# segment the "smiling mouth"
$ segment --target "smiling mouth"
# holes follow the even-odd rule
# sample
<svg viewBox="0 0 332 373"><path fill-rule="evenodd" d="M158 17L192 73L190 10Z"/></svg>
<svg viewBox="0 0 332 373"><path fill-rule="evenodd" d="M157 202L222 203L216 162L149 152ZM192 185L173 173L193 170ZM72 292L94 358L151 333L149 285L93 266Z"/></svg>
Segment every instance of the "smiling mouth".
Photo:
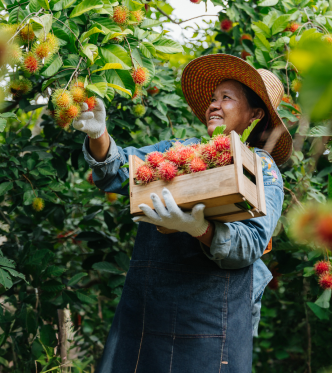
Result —
<svg viewBox="0 0 332 373"><path fill-rule="evenodd" d="M222 117L220 116L210 116L209 120L218 119L222 119Z"/></svg>

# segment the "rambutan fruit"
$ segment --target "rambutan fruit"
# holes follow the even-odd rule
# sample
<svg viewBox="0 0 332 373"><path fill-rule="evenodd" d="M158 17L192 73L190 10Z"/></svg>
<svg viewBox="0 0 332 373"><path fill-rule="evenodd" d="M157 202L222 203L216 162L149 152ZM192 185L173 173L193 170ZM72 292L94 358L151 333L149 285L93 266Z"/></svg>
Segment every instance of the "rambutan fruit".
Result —
<svg viewBox="0 0 332 373"><path fill-rule="evenodd" d="M88 106L88 111L92 111L95 107L97 103L96 98L97 97L92 96L90 97L89 97L84 101Z"/></svg>
<svg viewBox="0 0 332 373"><path fill-rule="evenodd" d="M66 109L60 109L55 110L55 119L58 126L66 130L68 129L71 123L71 120L66 113Z"/></svg>
<svg viewBox="0 0 332 373"><path fill-rule="evenodd" d="M221 30L225 32L229 32L232 28L233 27L233 23L232 21L228 19L225 19L221 21L221 27L220 25Z"/></svg>
<svg viewBox="0 0 332 373"><path fill-rule="evenodd" d="M13 37L16 32L17 32L18 26L17 24L6 24L2 23L4 24L0 24L0 34L3 39L4 40L8 40L12 37Z"/></svg>
<svg viewBox="0 0 332 373"><path fill-rule="evenodd" d="M51 33L48 33L46 37L46 42L50 47L50 55L56 54L60 47L59 39L53 34Z"/></svg>
<svg viewBox="0 0 332 373"><path fill-rule="evenodd" d="M84 80L83 78L79 78L77 79L72 81L70 85L70 88L77 87L83 88L84 90Z"/></svg>
<svg viewBox="0 0 332 373"><path fill-rule="evenodd" d="M92 172L90 172L87 177L87 180L89 184L94 185L95 185L93 178Z"/></svg>
<svg viewBox="0 0 332 373"><path fill-rule="evenodd" d="M22 66L24 70L32 74L37 73L41 66L40 61L40 60L36 55L30 52L28 52L28 53L24 55L23 60Z"/></svg>
<svg viewBox="0 0 332 373"><path fill-rule="evenodd" d="M49 56L51 51L51 47L49 43L45 42L42 43L33 45L33 51L36 56L40 59L42 60L42 59L47 57Z"/></svg>
<svg viewBox="0 0 332 373"><path fill-rule="evenodd" d="M195 149L190 146L180 146L182 147L178 147L177 152L178 157L177 158L177 163L175 163L179 166L183 166L185 165L193 159L195 155Z"/></svg>
<svg viewBox="0 0 332 373"><path fill-rule="evenodd" d="M132 11L130 12L133 17L134 17L137 22L137 24L140 24L143 20L145 15L143 11L141 10L135 10L137 11Z"/></svg>
<svg viewBox="0 0 332 373"><path fill-rule="evenodd" d="M161 163L165 161L165 159L163 153L157 151L153 151L155 152L150 153L146 156L146 160L149 165L154 168L158 167L160 164Z"/></svg>
<svg viewBox="0 0 332 373"><path fill-rule="evenodd" d="M301 81L297 80L299 79L294 79L291 84L291 89L295 92L299 92L301 89L302 84Z"/></svg>
<svg viewBox="0 0 332 373"><path fill-rule="evenodd" d="M105 193L106 199L109 202L113 202L117 200L117 194L115 193L107 192Z"/></svg>
<svg viewBox="0 0 332 373"><path fill-rule="evenodd" d="M173 179L177 174L178 169L177 168L173 163L166 161L164 161L158 166L157 171L159 178L165 181L169 181Z"/></svg>
<svg viewBox="0 0 332 373"><path fill-rule="evenodd" d="M146 108L145 106L141 104L136 104L138 105L134 105L132 109L134 115L139 118L144 116L146 112Z"/></svg>
<svg viewBox="0 0 332 373"><path fill-rule="evenodd" d="M214 137L212 141L218 152L225 151L230 151L230 138L227 136L221 134Z"/></svg>
<svg viewBox="0 0 332 373"><path fill-rule="evenodd" d="M207 169L208 165L200 158L198 157L196 157L192 159L189 164L189 170L194 173L197 172L203 171Z"/></svg>
<svg viewBox="0 0 332 373"><path fill-rule="evenodd" d="M248 56L251 56L251 54L245 50L242 50L241 54L241 58L244 60L246 60Z"/></svg>
<svg viewBox="0 0 332 373"><path fill-rule="evenodd" d="M14 44L9 45L7 50L6 51L6 63L7 63L11 66L17 65L21 63L22 61L23 55L22 50L18 44L14 43Z"/></svg>
<svg viewBox="0 0 332 373"><path fill-rule="evenodd" d="M44 200L41 198L34 198L33 202L32 203L32 207L35 211L39 212L43 210L45 205Z"/></svg>
<svg viewBox="0 0 332 373"><path fill-rule="evenodd" d="M169 161L175 163L173 164L179 165L179 161L178 152L177 153L176 148L171 148L166 152L164 154L164 158Z"/></svg>
<svg viewBox="0 0 332 373"><path fill-rule="evenodd" d="M242 34L240 38L240 40L241 44L243 40L248 40L252 41L253 40L251 35L249 34Z"/></svg>
<svg viewBox="0 0 332 373"><path fill-rule="evenodd" d="M80 106L77 104L73 104L64 109L63 109L68 118L72 120L73 119L80 115L81 111Z"/></svg>
<svg viewBox="0 0 332 373"><path fill-rule="evenodd" d="M225 151L220 153L219 153L215 160L215 161L216 166L224 166L232 163L232 157L230 152L229 151Z"/></svg>
<svg viewBox="0 0 332 373"><path fill-rule="evenodd" d="M147 82L149 78L149 72L147 68L143 67L139 67L136 69L134 68L131 73L133 79L135 83L136 84L144 86Z"/></svg>
<svg viewBox="0 0 332 373"><path fill-rule="evenodd" d="M146 184L155 180L155 171L150 167L146 164L143 164L143 165L137 168L136 173L135 179L139 182L143 184Z"/></svg>
<svg viewBox="0 0 332 373"><path fill-rule="evenodd" d="M113 8L113 21L119 25L125 25L127 22L130 14L129 9L125 6L121 6L121 5Z"/></svg>
<svg viewBox="0 0 332 373"><path fill-rule="evenodd" d="M292 23L291 23L289 27L289 31L293 32L294 33L300 26L298 23L294 22Z"/></svg>
<svg viewBox="0 0 332 373"><path fill-rule="evenodd" d="M291 104L292 102L292 97L290 95L284 94L282 100L283 102Z"/></svg>
<svg viewBox="0 0 332 373"><path fill-rule="evenodd" d="M314 266L316 275L320 276L321 275L325 273L330 271L331 269L331 263L328 261L317 261Z"/></svg>
<svg viewBox="0 0 332 373"><path fill-rule="evenodd" d="M137 99L135 98L139 98L141 97L143 93L142 88L140 85L136 84L135 86L135 90L133 96L132 95L132 100Z"/></svg>
<svg viewBox="0 0 332 373"><path fill-rule="evenodd" d="M195 4L198 4L202 1L200 0L191 0L189 1Z"/></svg>
<svg viewBox="0 0 332 373"><path fill-rule="evenodd" d="M329 273L323 273L319 278L319 284L321 288L325 290L328 289L332 289L332 275Z"/></svg>
<svg viewBox="0 0 332 373"><path fill-rule="evenodd" d="M35 35L33 31L32 26L29 24L28 23L20 32L20 36L23 42L26 43L30 42L35 39Z"/></svg>
<svg viewBox="0 0 332 373"><path fill-rule="evenodd" d="M30 80L25 78L21 79L17 79L9 82L8 89L11 94L16 98L20 97L25 94L26 94L31 91L32 87L32 84Z"/></svg>
<svg viewBox="0 0 332 373"><path fill-rule="evenodd" d="M159 89L155 86L153 87L152 87L148 89L147 90L148 94L152 96L153 96L159 93Z"/></svg>
<svg viewBox="0 0 332 373"><path fill-rule="evenodd" d="M58 89L52 94L52 103L53 103L55 107L57 107L61 109L69 107L73 102L73 100L72 96L70 92L66 90L65 92L62 88Z"/></svg>
<svg viewBox="0 0 332 373"><path fill-rule="evenodd" d="M214 144L203 144L201 147L200 152L203 158L206 162L211 162L215 159L217 155L217 152L216 148Z"/></svg>
<svg viewBox="0 0 332 373"><path fill-rule="evenodd" d="M290 112L298 118L296 119L300 119L301 115L301 109L299 105L297 104L293 104L293 107L298 111L292 110L292 112Z"/></svg>
<svg viewBox="0 0 332 373"><path fill-rule="evenodd" d="M323 40L328 43L331 44L332 44L332 36L331 34L327 34L323 36Z"/></svg>
<svg viewBox="0 0 332 373"><path fill-rule="evenodd" d="M323 244L328 246L331 250L332 246L332 213L328 215L324 214L319 218L318 223L316 220L316 231L318 240Z"/></svg>
<svg viewBox="0 0 332 373"><path fill-rule="evenodd" d="M77 103L81 103L85 101L87 98L86 92L84 88L77 86L73 86L70 88L70 92L73 98L73 101Z"/></svg>

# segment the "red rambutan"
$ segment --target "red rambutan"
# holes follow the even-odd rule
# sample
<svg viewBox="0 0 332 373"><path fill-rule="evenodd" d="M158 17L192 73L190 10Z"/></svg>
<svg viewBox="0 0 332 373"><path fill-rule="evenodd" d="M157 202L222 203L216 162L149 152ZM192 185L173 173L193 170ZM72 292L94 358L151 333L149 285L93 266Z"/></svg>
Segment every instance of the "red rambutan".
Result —
<svg viewBox="0 0 332 373"><path fill-rule="evenodd" d="M95 185L93 178L92 172L90 172L87 177L87 181L90 183L88 184Z"/></svg>
<svg viewBox="0 0 332 373"><path fill-rule="evenodd" d="M167 161L163 161L158 167L158 175L160 178L161 179L165 181L169 181L173 179L177 174L178 169L177 168L173 163Z"/></svg>
<svg viewBox="0 0 332 373"><path fill-rule="evenodd" d="M86 98L86 94L85 89L79 86L72 86L70 90L70 92L72 95L74 102L79 103L81 103L85 101L87 97Z"/></svg>
<svg viewBox="0 0 332 373"><path fill-rule="evenodd" d="M232 163L232 157L230 152L229 151L225 151L218 154L218 155L215 160L216 165L219 166L224 166Z"/></svg>
<svg viewBox="0 0 332 373"><path fill-rule="evenodd" d="M135 175L136 180L142 182L140 183L146 184L154 180L155 178L155 173L153 169L148 166L148 165L145 164L141 166L136 170L136 177Z"/></svg>
<svg viewBox="0 0 332 373"><path fill-rule="evenodd" d="M329 273L323 273L319 278L319 284L321 288L325 290L328 289L332 289L332 275Z"/></svg>
<svg viewBox="0 0 332 373"><path fill-rule="evenodd" d="M252 55L248 52L244 50L242 50L241 54L241 58L244 60L246 60L248 56L250 56Z"/></svg>
<svg viewBox="0 0 332 373"><path fill-rule="evenodd" d="M298 23L294 22L289 26L289 31L293 32L294 33L300 26Z"/></svg>
<svg viewBox="0 0 332 373"><path fill-rule="evenodd" d="M315 270L315 273L318 275L322 275L322 274L330 271L331 267L331 265L329 261L318 261L320 262L316 262L314 266Z"/></svg>
<svg viewBox="0 0 332 373"><path fill-rule="evenodd" d="M125 6L120 6L122 5L114 7L113 12L113 21L119 25L124 25L127 23L129 16L130 13L128 8Z"/></svg>
<svg viewBox="0 0 332 373"><path fill-rule="evenodd" d="M148 89L147 88L148 95L149 93L152 97L153 96L159 93L159 89L155 86L153 87L152 87Z"/></svg>
<svg viewBox="0 0 332 373"><path fill-rule="evenodd" d="M147 68L143 67L138 67L137 69L133 69L131 74L135 84L141 85L145 85L147 83L149 76L149 72Z"/></svg>
<svg viewBox="0 0 332 373"><path fill-rule="evenodd" d="M230 138L224 135L217 135L217 136L213 138L213 143L215 146L217 151L230 151Z"/></svg>
<svg viewBox="0 0 332 373"><path fill-rule="evenodd" d="M241 44L243 40L248 40L252 41L253 40L251 35L249 34L242 34L240 38L240 40Z"/></svg>
<svg viewBox="0 0 332 373"><path fill-rule="evenodd" d="M316 225L316 230L319 241L326 245L330 248L332 248L332 215L324 215Z"/></svg>
<svg viewBox="0 0 332 373"><path fill-rule="evenodd" d="M206 170L208 166L207 165L201 158L197 157L196 157L192 159L189 165L189 170L192 172L198 172Z"/></svg>
<svg viewBox="0 0 332 373"><path fill-rule="evenodd" d="M145 15L143 11L141 10L137 10L135 11L131 11L132 16L134 17L137 22L137 24L141 23L143 20Z"/></svg>
<svg viewBox="0 0 332 373"><path fill-rule="evenodd" d="M155 151L156 152L149 153L146 158L147 163L152 167L154 168L158 167L161 163L165 161L164 156L161 152Z"/></svg>
<svg viewBox="0 0 332 373"><path fill-rule="evenodd" d="M179 166L183 166L185 165L192 160L195 154L195 149L190 146L182 146L177 149L177 163L175 163Z"/></svg>
<svg viewBox="0 0 332 373"><path fill-rule="evenodd" d="M220 25L221 30L227 32L231 30L233 26L233 22L232 21L228 19L223 19L225 20L221 21L221 27Z"/></svg>
<svg viewBox="0 0 332 373"><path fill-rule="evenodd" d="M190 2L197 4L198 4L202 1L200 0L190 0Z"/></svg>
<svg viewBox="0 0 332 373"><path fill-rule="evenodd" d="M92 111L95 107L97 102L96 99L97 98L93 96L88 98L84 101L88 106L88 111Z"/></svg>
<svg viewBox="0 0 332 373"><path fill-rule="evenodd" d="M45 58L49 56L51 51L51 45L46 42L44 42L40 44L36 44L33 48L33 50L36 56L40 59L41 59Z"/></svg>
<svg viewBox="0 0 332 373"><path fill-rule="evenodd" d="M30 23L29 25L27 25L20 31L20 35L23 42L26 43L31 42L35 37L32 27Z"/></svg>
<svg viewBox="0 0 332 373"><path fill-rule="evenodd" d="M23 63L23 68L28 72L32 74L37 72L40 68L40 62L39 58L35 55L33 53L29 52L24 56Z"/></svg>
<svg viewBox="0 0 332 373"><path fill-rule="evenodd" d="M201 147L201 154L204 160L208 162L212 162L217 155L217 151L215 145L213 144L203 144Z"/></svg>

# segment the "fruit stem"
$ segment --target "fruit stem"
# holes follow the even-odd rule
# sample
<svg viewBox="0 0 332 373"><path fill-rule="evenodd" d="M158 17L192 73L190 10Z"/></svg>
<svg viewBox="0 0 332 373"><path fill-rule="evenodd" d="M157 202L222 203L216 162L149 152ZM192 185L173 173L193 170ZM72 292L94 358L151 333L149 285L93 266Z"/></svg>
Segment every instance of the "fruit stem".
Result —
<svg viewBox="0 0 332 373"><path fill-rule="evenodd" d="M130 55L133 67L134 69L135 67L134 61L133 58L131 48L129 43L126 37L123 38L126 40L126 41L128 45Z"/></svg>
<svg viewBox="0 0 332 373"><path fill-rule="evenodd" d="M73 78L77 72L83 59L83 57L80 57L80 59L76 68L72 74L67 84L63 90L63 91L60 97L62 96L62 95L65 91L69 85Z"/></svg>
<svg viewBox="0 0 332 373"><path fill-rule="evenodd" d="M35 192L32 184L28 177L24 174L22 174L25 179L30 183L31 187L36 198L38 198L38 197Z"/></svg>

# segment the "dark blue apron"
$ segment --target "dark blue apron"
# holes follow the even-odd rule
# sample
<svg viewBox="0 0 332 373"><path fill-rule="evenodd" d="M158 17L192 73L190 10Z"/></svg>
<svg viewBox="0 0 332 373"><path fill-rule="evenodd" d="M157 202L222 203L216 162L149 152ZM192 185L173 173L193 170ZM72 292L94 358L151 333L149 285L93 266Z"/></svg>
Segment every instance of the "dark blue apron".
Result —
<svg viewBox="0 0 332 373"><path fill-rule="evenodd" d="M251 372L252 356L252 322L251 318L252 274L252 265L238 270L223 270L205 256L202 251L198 240L185 233L162 234L157 231L155 226L145 223L140 223L132 258L123 291L105 347L103 356L95 373L247 373Z"/></svg>

